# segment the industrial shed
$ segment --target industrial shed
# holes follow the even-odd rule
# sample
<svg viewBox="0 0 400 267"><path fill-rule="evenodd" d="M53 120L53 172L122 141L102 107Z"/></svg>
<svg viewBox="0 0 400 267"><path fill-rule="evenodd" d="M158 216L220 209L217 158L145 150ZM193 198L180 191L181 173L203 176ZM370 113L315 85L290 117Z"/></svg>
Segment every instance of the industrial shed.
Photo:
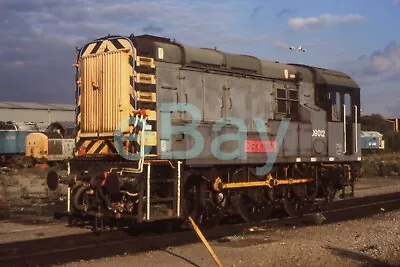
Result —
<svg viewBox="0 0 400 267"><path fill-rule="evenodd" d="M75 121L75 106L71 104L55 104L39 103L17 102L6 102L0 101L0 121L32 122L38 123L42 122L47 124L56 121Z"/></svg>

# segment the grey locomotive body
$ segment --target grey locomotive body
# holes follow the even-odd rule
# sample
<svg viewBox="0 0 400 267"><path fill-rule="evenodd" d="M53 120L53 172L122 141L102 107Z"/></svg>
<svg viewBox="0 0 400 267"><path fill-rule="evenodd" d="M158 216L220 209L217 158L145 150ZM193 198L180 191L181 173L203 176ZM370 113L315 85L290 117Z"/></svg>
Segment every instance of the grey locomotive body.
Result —
<svg viewBox="0 0 400 267"><path fill-rule="evenodd" d="M302 65L286 64L262 60L251 56L224 53L215 49L201 49L184 46L165 38L144 35L135 37L108 36L89 43L78 51L76 70L77 127L74 159L70 163L69 177L60 177L52 171L48 176L49 187L55 188L60 180L68 183L70 194L68 213L72 219L77 214L95 215L94 219L108 217L116 219L129 218L137 222L193 217L202 226L216 225L225 213L238 213L246 221L266 219L274 207L280 204L289 215L298 216L315 208L316 203L324 204L331 203L337 191L350 184L352 190L361 164L359 111L360 103L360 89L350 77L340 72Z"/></svg>
<svg viewBox="0 0 400 267"><path fill-rule="evenodd" d="M258 164L265 163L266 156L265 152L248 152L246 160L237 159L221 160L211 151L212 142L219 135L234 132L238 133L238 139L222 145L221 150L226 153L237 150L242 132L248 141L260 139L259 131L266 131L271 140L275 140L283 118L290 119L289 125L278 151L277 162L353 162L360 161L361 153L357 142L360 138L359 110L360 102L358 85L344 73L305 66L290 65L260 60L252 57L226 54L213 50L182 50L178 45L169 45L164 49L175 56L165 59L167 52L163 52L163 60L157 64L156 72L157 82L158 112L162 118L162 103L182 103L182 110L171 114L172 124L183 125L190 123L192 116L185 105L192 104L200 116L196 130L200 131L204 139L204 147L199 155L187 160L187 164ZM194 137L183 140L179 135L173 138L166 136L159 144L158 151L165 153L161 148L172 147L176 151L189 151L195 143ZM226 127L216 133L212 129L218 122L222 122ZM265 129L256 126L255 120L263 120ZM162 128L162 122L158 121L158 129Z"/></svg>

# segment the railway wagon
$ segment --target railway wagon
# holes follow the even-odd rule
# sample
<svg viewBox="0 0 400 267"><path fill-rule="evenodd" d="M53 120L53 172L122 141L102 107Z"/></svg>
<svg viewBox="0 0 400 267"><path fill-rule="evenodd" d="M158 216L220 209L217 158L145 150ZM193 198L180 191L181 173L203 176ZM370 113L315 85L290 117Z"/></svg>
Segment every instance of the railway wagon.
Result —
<svg viewBox="0 0 400 267"><path fill-rule="evenodd" d="M252 56L227 53L214 49L190 47L162 37L146 35L133 36L107 36L88 43L78 50L76 62L76 119L75 154L69 165L69 176L62 176L51 170L47 178L49 188L54 190L60 182L68 184L69 196L67 212L71 220L83 216L93 216L95 223L126 218L135 223L192 217L202 228L217 225L223 215L231 213L239 215L246 221L266 220L274 207L281 206L290 216L299 216L313 209L317 203L321 207L333 201L337 191L349 186L354 194L354 182L359 173L361 161L360 136L360 88L353 79L344 73L305 65L287 64L264 60Z"/></svg>

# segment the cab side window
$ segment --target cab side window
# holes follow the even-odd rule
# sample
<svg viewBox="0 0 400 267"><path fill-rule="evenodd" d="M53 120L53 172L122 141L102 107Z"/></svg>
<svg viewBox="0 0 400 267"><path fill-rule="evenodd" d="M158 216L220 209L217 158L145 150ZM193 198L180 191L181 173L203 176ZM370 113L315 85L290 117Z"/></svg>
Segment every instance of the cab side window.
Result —
<svg viewBox="0 0 400 267"><path fill-rule="evenodd" d="M351 95L348 93L347 92L344 96L345 111L346 113L345 115L350 118L353 119L352 110L353 112L352 106L352 102Z"/></svg>
<svg viewBox="0 0 400 267"><path fill-rule="evenodd" d="M339 92L329 92L328 94L328 98L330 103L331 115L331 120L334 121L341 121L341 110L342 112L341 96Z"/></svg>
<svg viewBox="0 0 400 267"><path fill-rule="evenodd" d="M290 116L294 116L298 115L299 111L299 101L298 90L293 88L278 88L276 92L277 98L276 96L277 102L277 112L283 114L289 115Z"/></svg>

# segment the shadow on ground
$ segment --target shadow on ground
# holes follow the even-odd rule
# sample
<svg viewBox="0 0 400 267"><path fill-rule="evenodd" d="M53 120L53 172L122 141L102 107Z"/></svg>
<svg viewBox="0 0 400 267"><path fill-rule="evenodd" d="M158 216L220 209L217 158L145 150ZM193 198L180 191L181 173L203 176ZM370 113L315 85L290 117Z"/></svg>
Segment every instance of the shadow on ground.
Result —
<svg viewBox="0 0 400 267"><path fill-rule="evenodd" d="M199 267L201 266L188 259L182 256L172 252L166 249L162 249L159 251L162 251L175 257L179 258L188 263L191 265L198 267Z"/></svg>
<svg viewBox="0 0 400 267"><path fill-rule="evenodd" d="M325 247L325 249L327 249L331 251L331 253L341 257L352 259L358 261L366 263L362 266L369 267L397 267L395 266L387 263L364 254L341 248L333 247Z"/></svg>

